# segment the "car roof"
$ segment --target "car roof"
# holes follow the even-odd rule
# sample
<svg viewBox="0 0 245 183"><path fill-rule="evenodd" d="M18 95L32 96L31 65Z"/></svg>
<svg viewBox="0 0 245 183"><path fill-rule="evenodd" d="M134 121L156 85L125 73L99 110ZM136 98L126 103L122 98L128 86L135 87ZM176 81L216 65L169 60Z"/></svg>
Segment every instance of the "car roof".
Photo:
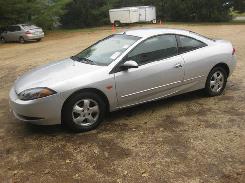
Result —
<svg viewBox="0 0 245 183"><path fill-rule="evenodd" d="M143 38L146 38L151 37L156 35L165 34L177 34L186 35L190 35L191 32L186 30L178 29L161 28L157 28L159 29L142 29L134 30L130 30L123 32L123 34L135 36Z"/></svg>

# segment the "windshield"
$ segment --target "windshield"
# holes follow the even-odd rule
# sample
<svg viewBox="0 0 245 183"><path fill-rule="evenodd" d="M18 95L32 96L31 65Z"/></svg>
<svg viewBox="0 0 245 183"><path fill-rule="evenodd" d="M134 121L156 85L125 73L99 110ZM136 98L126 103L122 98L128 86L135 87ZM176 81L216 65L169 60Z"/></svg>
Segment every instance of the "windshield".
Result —
<svg viewBox="0 0 245 183"><path fill-rule="evenodd" d="M92 63L98 65L102 65L106 66L113 62L115 60L125 51L138 40L140 39L139 37L131 36L123 34L121 35L113 35L106 38L100 41L73 57L71 59L87 63Z"/></svg>

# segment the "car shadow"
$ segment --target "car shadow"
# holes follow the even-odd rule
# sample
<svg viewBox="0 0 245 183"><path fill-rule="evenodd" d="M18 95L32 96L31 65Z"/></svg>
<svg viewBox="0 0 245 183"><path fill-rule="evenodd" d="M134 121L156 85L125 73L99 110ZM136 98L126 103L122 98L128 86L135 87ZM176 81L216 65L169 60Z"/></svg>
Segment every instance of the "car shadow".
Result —
<svg viewBox="0 0 245 183"><path fill-rule="evenodd" d="M17 42L19 41L14 41L10 42L0 43L0 45L22 45L29 44L38 43L42 41L30 40L28 41L27 41L23 43Z"/></svg>
<svg viewBox="0 0 245 183"><path fill-rule="evenodd" d="M25 126L25 134L38 134L43 135L54 136L68 133L72 133L61 125L47 125L49 126L45 125L46 126L37 125L26 123Z"/></svg>
<svg viewBox="0 0 245 183"><path fill-rule="evenodd" d="M112 112L107 115L106 122L116 121L118 119L125 117L130 117L137 113L138 114L142 114L143 112L156 110L159 108L163 108L167 107L170 103L173 104L183 102L193 101L201 98L205 98L206 97L205 93L201 90L197 90L199 91L195 91L179 95L167 98L160 99L155 101L148 102L138 105L127 108L121 109L117 111L113 112Z"/></svg>
<svg viewBox="0 0 245 183"><path fill-rule="evenodd" d="M163 108L167 107L170 103L172 104L176 103L192 101L202 98L206 97L203 91L199 90L201 91L196 91L164 99L154 101L142 104L128 108L122 109L114 112L108 113L103 123L96 129L98 133L102 133L111 123L117 123L118 119L120 119L134 116L134 114L141 114L147 111L151 111L156 110L159 108ZM76 134L61 125L58 125L42 126L30 124L26 123L28 124L25 124L25 134L38 134L43 135L54 136L64 134ZM90 132L85 132L88 133Z"/></svg>

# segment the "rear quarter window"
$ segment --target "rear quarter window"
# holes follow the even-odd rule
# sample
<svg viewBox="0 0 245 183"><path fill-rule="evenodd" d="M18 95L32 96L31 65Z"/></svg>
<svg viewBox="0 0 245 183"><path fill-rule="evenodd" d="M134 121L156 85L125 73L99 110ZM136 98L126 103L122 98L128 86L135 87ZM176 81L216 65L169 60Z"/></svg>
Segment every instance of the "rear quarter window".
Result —
<svg viewBox="0 0 245 183"><path fill-rule="evenodd" d="M203 47L207 46L206 44L200 41L190 37L179 35L178 38L178 43L179 41L178 47L180 55L182 53L183 53L198 49Z"/></svg>

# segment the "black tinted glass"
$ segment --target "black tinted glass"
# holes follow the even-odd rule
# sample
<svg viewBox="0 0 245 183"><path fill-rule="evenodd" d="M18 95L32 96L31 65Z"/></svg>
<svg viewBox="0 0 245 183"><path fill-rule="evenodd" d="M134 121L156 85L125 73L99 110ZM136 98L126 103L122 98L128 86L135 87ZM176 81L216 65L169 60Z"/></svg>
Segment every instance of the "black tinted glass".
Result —
<svg viewBox="0 0 245 183"><path fill-rule="evenodd" d="M10 26L6 29L10 32L13 32L14 30L14 26Z"/></svg>
<svg viewBox="0 0 245 183"><path fill-rule="evenodd" d="M8 31L12 32L19 31L21 30L20 26L9 26L8 29Z"/></svg>
<svg viewBox="0 0 245 183"><path fill-rule="evenodd" d="M21 31L21 30L20 26L15 26L14 29L16 31Z"/></svg>
<svg viewBox="0 0 245 183"><path fill-rule="evenodd" d="M179 47L179 53L182 53L197 49L202 47L206 46L206 44L202 42L192 38L184 36L179 36L178 35L180 44Z"/></svg>
<svg viewBox="0 0 245 183"><path fill-rule="evenodd" d="M151 38L148 39L136 47L133 51L128 54L128 56L127 60L132 60L136 61L139 65L143 65L151 62L164 59L172 56L177 55L177 44L176 39L174 35L160 35L162 36L158 36Z"/></svg>

